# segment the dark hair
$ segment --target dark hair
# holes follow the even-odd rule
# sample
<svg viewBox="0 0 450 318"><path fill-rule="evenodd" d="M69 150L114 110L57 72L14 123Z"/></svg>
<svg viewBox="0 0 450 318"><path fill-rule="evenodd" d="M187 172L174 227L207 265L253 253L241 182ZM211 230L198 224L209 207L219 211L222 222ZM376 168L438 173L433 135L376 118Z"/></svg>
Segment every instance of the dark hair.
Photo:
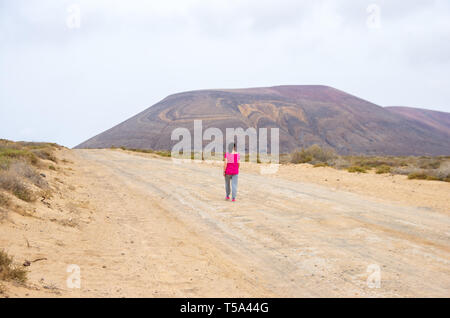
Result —
<svg viewBox="0 0 450 318"><path fill-rule="evenodd" d="M234 150L236 150L236 143L230 143L228 146L228 151L231 152Z"/></svg>

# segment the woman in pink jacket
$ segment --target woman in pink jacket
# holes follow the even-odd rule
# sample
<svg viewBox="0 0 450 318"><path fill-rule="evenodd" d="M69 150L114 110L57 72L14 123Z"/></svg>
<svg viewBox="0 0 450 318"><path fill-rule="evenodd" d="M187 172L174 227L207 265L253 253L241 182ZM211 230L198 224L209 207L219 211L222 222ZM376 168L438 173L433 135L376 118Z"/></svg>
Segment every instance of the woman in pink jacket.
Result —
<svg viewBox="0 0 450 318"><path fill-rule="evenodd" d="M230 200L230 189L232 196L232 202L236 201L237 190L238 184L238 178L240 162L240 154L236 150L236 144L234 143L229 145L229 152L226 152L224 156L224 172L225 182L226 196L226 200ZM231 187L229 186L231 182Z"/></svg>

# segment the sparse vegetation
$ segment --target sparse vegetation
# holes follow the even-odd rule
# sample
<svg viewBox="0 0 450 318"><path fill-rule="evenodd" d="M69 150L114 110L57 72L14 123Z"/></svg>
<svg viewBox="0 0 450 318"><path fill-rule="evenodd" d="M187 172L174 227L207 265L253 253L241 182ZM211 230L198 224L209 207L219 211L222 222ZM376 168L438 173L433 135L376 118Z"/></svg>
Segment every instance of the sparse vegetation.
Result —
<svg viewBox="0 0 450 318"><path fill-rule="evenodd" d="M35 200L37 195L36 188L46 192L49 187L47 181L37 172L36 168L43 167L41 160L49 160L56 163L56 157L51 153L55 148L60 147L55 144L44 143L14 142L2 139L0 142L0 189L6 190L25 202L31 202Z"/></svg>
<svg viewBox="0 0 450 318"><path fill-rule="evenodd" d="M30 202L34 200L33 192L28 188L23 180L17 175L10 171L7 171L0 174L0 188L6 190L10 192L23 201Z"/></svg>
<svg viewBox="0 0 450 318"><path fill-rule="evenodd" d="M126 151L138 152L143 153L155 154L164 157L171 157L171 152L166 150L160 150L144 149L132 148L128 148L123 146L119 148ZM117 148L113 146L109 148L112 149L117 149Z"/></svg>
<svg viewBox="0 0 450 318"><path fill-rule="evenodd" d="M408 166L408 158L385 156L387 157L377 156L344 156L344 158L349 161L351 165L360 166L368 168L376 168L382 166L397 167Z"/></svg>
<svg viewBox="0 0 450 318"><path fill-rule="evenodd" d="M367 168L359 166L352 166L348 168L347 167L347 171L351 173L365 173L367 172Z"/></svg>
<svg viewBox="0 0 450 318"><path fill-rule="evenodd" d="M377 173L375 174L381 174L390 173L391 171L391 167L387 165L382 165L378 167L377 167L375 172Z"/></svg>
<svg viewBox="0 0 450 318"><path fill-rule="evenodd" d="M15 281L21 283L25 283L27 279L27 271L22 267L18 265L13 265L13 258L8 255L4 250L0 250L0 280L5 281Z"/></svg>
<svg viewBox="0 0 450 318"><path fill-rule="evenodd" d="M321 162L323 163L317 163L313 165L314 168L321 167L328 167L329 165L329 164L325 162L326 163Z"/></svg>
<svg viewBox="0 0 450 318"><path fill-rule="evenodd" d="M6 207L6 208L10 206L10 199L5 195L1 193L0 194L0 207Z"/></svg>
<svg viewBox="0 0 450 318"><path fill-rule="evenodd" d="M163 157L171 157L171 152L169 151L165 151L161 150L163 151L156 151L153 153Z"/></svg>
<svg viewBox="0 0 450 318"><path fill-rule="evenodd" d="M57 160L55 156L52 153L50 149L45 149L45 148L43 149L36 149L31 151L38 157L38 158L51 161L55 163L57 162Z"/></svg>
<svg viewBox="0 0 450 318"><path fill-rule="evenodd" d="M60 148L61 147L53 143L44 143L22 142L15 142L3 139L0 139L0 170L6 170L12 162L16 162L20 160L35 166L39 165L39 159L48 160L56 162L56 157L52 153L54 149Z"/></svg>
<svg viewBox="0 0 450 318"><path fill-rule="evenodd" d="M369 170L374 169L376 174L383 174L387 173L405 175L410 179L435 180L450 182L450 156L444 156L432 157L424 156L420 157L408 156L339 156L331 150L323 149L319 145L314 145L308 148L292 153L288 162L295 163L307 163L311 164L315 167L329 166L338 169L345 169L350 172L365 173ZM280 162L286 163L286 159Z"/></svg>
<svg viewBox="0 0 450 318"><path fill-rule="evenodd" d="M23 149L19 149L4 147L0 146L0 169L2 170L6 170L12 162L19 160L21 160L25 161L34 165L37 164L38 160L37 158L31 151Z"/></svg>
<svg viewBox="0 0 450 318"><path fill-rule="evenodd" d="M48 188L48 184L44 178L36 171L36 169L31 166L26 164L26 163L19 161L12 164L9 169L9 172L16 176L23 178L27 180L34 185L42 189L46 189Z"/></svg>
<svg viewBox="0 0 450 318"><path fill-rule="evenodd" d="M406 175L410 179L435 180L450 182L450 156L429 157L425 156L420 157L408 156L358 156L352 155L346 156L338 155L332 148L324 148L315 144L307 148L303 148L291 154L280 154L280 163L292 163L297 164L306 163L311 164L315 167L332 167L338 169L345 169L349 172L354 173L365 173L373 169L376 174L397 174ZM146 149L127 148L122 146L120 149L129 151L154 154L166 157L171 157L171 152ZM250 157L247 153L243 159L244 162L249 162ZM261 163L260 157L257 157L257 163ZM202 156L202 160L210 159ZM117 147L112 146L111 149L117 149ZM193 152L190 159L194 159Z"/></svg>
<svg viewBox="0 0 450 318"><path fill-rule="evenodd" d="M440 180L436 177L431 175L428 175L424 172L416 172L408 175L408 179L412 179L429 180Z"/></svg>
<svg viewBox="0 0 450 318"><path fill-rule="evenodd" d="M306 149L302 149L299 151L294 152L291 156L291 162L296 164L301 163L310 163L314 164L321 163L327 163L336 158L337 156L333 149L329 148L322 148L318 145L315 144Z"/></svg>

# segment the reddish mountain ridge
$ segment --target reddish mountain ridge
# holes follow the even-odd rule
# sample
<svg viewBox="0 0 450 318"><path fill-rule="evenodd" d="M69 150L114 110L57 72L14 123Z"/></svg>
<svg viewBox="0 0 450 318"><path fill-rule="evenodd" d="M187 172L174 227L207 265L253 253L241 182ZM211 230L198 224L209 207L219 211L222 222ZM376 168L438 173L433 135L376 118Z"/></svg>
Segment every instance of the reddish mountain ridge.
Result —
<svg viewBox="0 0 450 318"><path fill-rule="evenodd" d="M395 106L390 106L385 108L408 119L416 121L425 125L427 125L448 134L450 139L450 113L438 111L416 108L409 107Z"/></svg>
<svg viewBox="0 0 450 318"><path fill-rule="evenodd" d="M262 88L205 90L185 92L171 95L140 113L116 126L80 144L77 148L105 148L113 146L124 146L132 148L163 149L171 149L176 142L169 139L174 128L183 127L193 130L193 121L200 118L203 122L203 128L216 127L222 130L225 136L225 128L276 127L280 129L280 151L288 152L314 144L331 147L341 154L427 155L450 155L450 137L438 124L425 124L389 108L384 108L331 87L307 85L309 86L281 86ZM444 121L440 125L448 128L448 124ZM438 117L432 117L439 122Z"/></svg>

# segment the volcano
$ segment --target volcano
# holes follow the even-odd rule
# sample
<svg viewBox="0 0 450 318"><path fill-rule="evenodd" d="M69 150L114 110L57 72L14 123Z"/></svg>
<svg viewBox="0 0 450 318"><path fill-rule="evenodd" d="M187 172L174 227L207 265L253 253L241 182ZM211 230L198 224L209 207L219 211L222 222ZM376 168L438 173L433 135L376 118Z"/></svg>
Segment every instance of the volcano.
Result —
<svg viewBox="0 0 450 318"><path fill-rule="evenodd" d="M314 144L334 148L339 154L394 155L450 155L450 130L448 118L449 114L436 112L426 118L413 110L383 107L331 87L314 85L301 86L280 86L261 88L235 89L218 89L191 91L171 95L154 105L114 127L80 144L75 148L108 148L113 146L145 149L170 150L177 141L171 141L171 132L178 127L188 128L192 133L194 120L202 120L203 128L215 127L221 129L225 136L225 128L279 128L280 144L280 152L289 152Z"/></svg>

